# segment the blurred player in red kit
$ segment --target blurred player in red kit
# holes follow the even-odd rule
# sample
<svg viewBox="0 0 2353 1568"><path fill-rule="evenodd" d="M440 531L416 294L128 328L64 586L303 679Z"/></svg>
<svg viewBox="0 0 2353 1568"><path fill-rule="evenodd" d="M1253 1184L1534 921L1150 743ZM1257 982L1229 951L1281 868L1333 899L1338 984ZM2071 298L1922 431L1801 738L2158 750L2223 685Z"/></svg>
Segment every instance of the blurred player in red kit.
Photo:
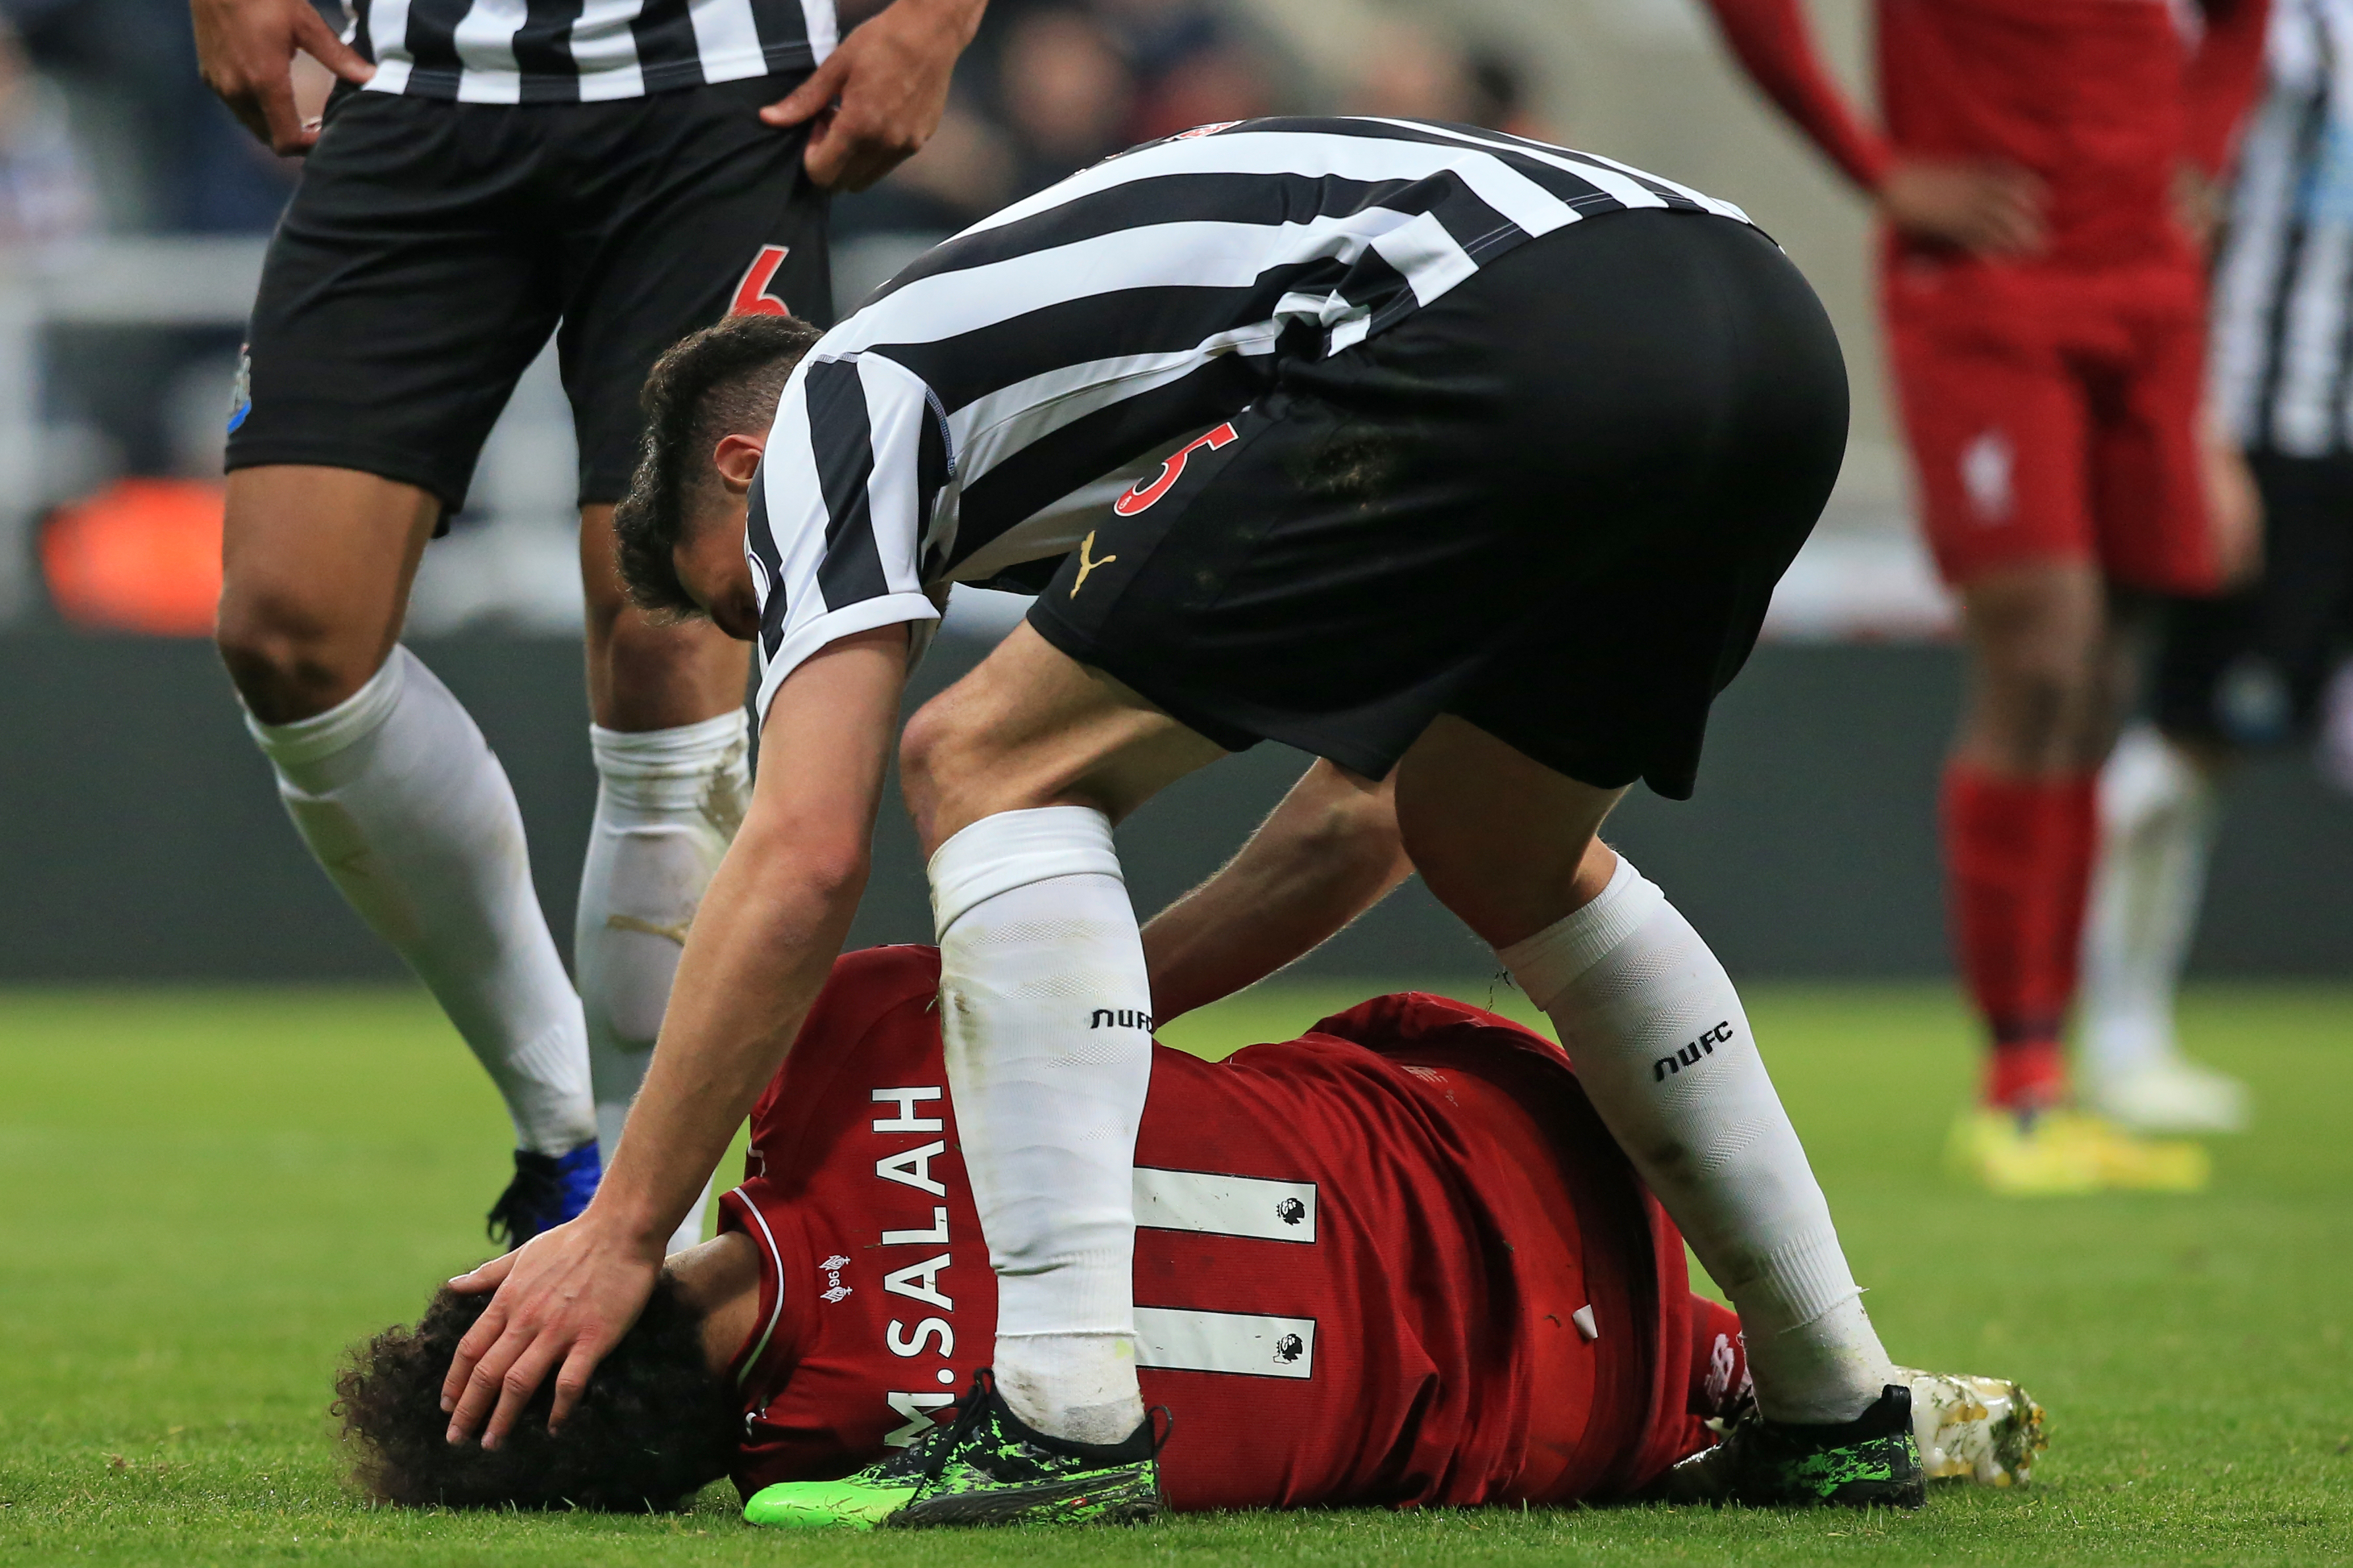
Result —
<svg viewBox="0 0 2353 1568"><path fill-rule="evenodd" d="M1557 1047L1493 1015L1432 995L1374 998L1288 1042L1253 1047L1220 1064L1159 1048L1137 1151L1135 1280L1144 1396L1165 1409L1162 1482L1175 1509L1567 1501L1692 1485L1661 1477L1715 1439L1704 1420L1737 1408L1747 1383L1738 1318L1688 1289L1683 1242L1594 1114ZM451 1347L487 1300L445 1292L417 1331L394 1330L362 1349L341 1388L365 1486L386 1500L424 1505L667 1507L730 1473L757 1523L840 1522L766 1488L841 1476L923 1436L972 1380L993 1342L997 1288L972 1203L944 1071L934 950L901 946L842 958L797 1048L754 1112L745 1183L725 1197L721 1237L672 1260L654 1301L556 1434L533 1415L499 1450L446 1444L438 1386ZM2041 1412L2010 1384L1913 1374L1915 1424L1928 1472L1991 1480L2021 1473L2040 1442Z"/></svg>
<svg viewBox="0 0 2353 1568"><path fill-rule="evenodd" d="M1957 1129L1955 1152L1982 1181L2007 1192L2195 1186L2205 1178L2203 1153L2192 1146L2141 1142L2071 1110L2060 1037L2075 986L2080 930L2095 838L2094 782L2130 689L2122 605L2136 594L2208 595L2230 578L2251 544L2255 512L2242 470L2206 429L2200 406L2204 339L2203 190L2219 173L2261 62L2265 0L1879 0L1876 9L1883 133L1852 111L1816 58L1796 0L1711 0L1730 45L1763 88L1874 201L1885 221L1881 279L1890 353L1932 550L1961 601L1971 678L1959 734L1946 772L1941 815L1958 963L1992 1043L1979 1110Z"/></svg>

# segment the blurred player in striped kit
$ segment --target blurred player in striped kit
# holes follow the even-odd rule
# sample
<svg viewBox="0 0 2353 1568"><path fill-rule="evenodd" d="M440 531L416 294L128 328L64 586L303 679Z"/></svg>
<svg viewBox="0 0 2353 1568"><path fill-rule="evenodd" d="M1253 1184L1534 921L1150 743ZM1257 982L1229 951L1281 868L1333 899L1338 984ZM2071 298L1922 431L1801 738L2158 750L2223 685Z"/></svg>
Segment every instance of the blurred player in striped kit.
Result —
<svg viewBox="0 0 2353 1568"><path fill-rule="evenodd" d="M2253 522L2242 468L2201 426L2204 286L2199 194L2221 166L2259 66L2265 0L1881 0L1876 8L1883 133L1856 117L1812 53L1797 0L1712 0L1729 42L1762 87L1873 199L1885 221L1880 279L1890 354L1930 547L1962 604L1970 688L1942 788L1942 827L1957 963L1990 1047L1978 1104L1955 1125L1955 1162L1994 1190L2015 1193L2195 1188L2206 1180L2204 1152L2193 1144L2145 1141L2073 1104L2061 1039L2076 986L2084 912L2097 834L2094 787L2132 685L2134 606L2151 595L2214 594L2232 574Z"/></svg>
<svg viewBox="0 0 2353 1568"><path fill-rule="evenodd" d="M625 604L612 562L611 512L636 459L638 392L656 354L680 333L735 312L831 318L825 232L828 188L870 184L929 135L983 0L905 0L838 46L832 0L354 0L350 31L338 40L306 0L191 0L205 77L259 139L307 163L264 267L231 422L219 647L296 828L348 900L425 981L501 1090L515 1129L514 1179L491 1213L491 1232L515 1244L580 1211L642 1077L688 926L749 794L744 651L705 627L659 626ZM578 904L576 994L537 902L513 793L471 717L398 637L420 552L462 506L482 443L519 378L553 336L575 419L592 743L601 787ZM301 120L290 79L298 51L341 78L320 121Z"/></svg>
<svg viewBox="0 0 2353 1568"><path fill-rule="evenodd" d="M2209 395L2230 437L2242 448L2263 500L2265 542L2261 580L2223 598L2169 603L2155 662L2151 721L2128 731L2102 776L2103 852L2086 940L2083 1078L2091 1100L2116 1121L2150 1131L2221 1132L2243 1127L2249 1111L2242 1085L2184 1058L2173 1037L2173 993L2194 925L2217 819L2217 787L2233 755L2309 738L2322 711L2329 670L2353 626L2353 366L2346 331L2353 312L2353 6L2345 0L2279 0L2268 32L2268 91L2244 138L2217 269Z"/></svg>

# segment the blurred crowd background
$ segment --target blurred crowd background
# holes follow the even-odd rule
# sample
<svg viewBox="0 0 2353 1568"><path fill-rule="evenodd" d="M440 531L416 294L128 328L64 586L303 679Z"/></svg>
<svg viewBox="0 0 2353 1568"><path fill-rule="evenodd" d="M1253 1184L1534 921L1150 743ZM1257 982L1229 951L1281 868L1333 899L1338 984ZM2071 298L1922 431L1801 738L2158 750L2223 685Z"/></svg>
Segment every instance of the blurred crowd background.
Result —
<svg viewBox="0 0 2353 1568"><path fill-rule="evenodd" d="M1719 711L1699 796L1686 807L1632 798L1614 828L1741 973L1931 974L1947 965L1932 801L1958 686L1950 608L1917 541L1881 365L1866 205L1737 72L1700 0L993 0L936 138L883 184L835 204L836 303L845 310L917 252L976 217L1137 140L1258 113L1362 111L1480 123L1595 150L1737 201L1786 247L1823 296L1849 355L1855 405L1849 458L1826 517L1777 595L1765 647ZM33 742L0 748L1 978L316 978L397 973L287 833L207 640L219 579L220 455L241 333L267 237L299 171L254 144L198 79L185 0L0 0L0 717ZM568 409L547 355L527 375L486 448L465 515L425 553L406 628L481 720L523 798L538 889L564 931L596 782L582 742L575 460ZM2353 932L2353 838L2305 758L2256 773L2222 839L2199 963L2209 973L2338 973ZM1166 809L1166 866L1134 850L1139 900L1173 896L1237 843L1297 765L1265 748ZM1427 898L1401 897L1315 960L1334 973L1450 973L1483 962ZM919 860L885 820L885 859L857 940L910 940L929 931ZM1868 0L1805 0L1831 65L1868 103ZM962 594L926 680L945 679L1008 620Z"/></svg>
<svg viewBox="0 0 2353 1568"><path fill-rule="evenodd" d="M237 342L262 246L297 173L245 135L198 79L184 0L6 0L0 4L0 625L55 622L192 636L208 627L210 526ZM1697 0L1449 0L1394 6L1373 0L997 0L958 70L953 104L934 142L881 185L836 205L836 298L845 310L929 243L1124 146L1198 124L1273 112L1371 112L1472 122L1591 146L1745 201L1785 240L1831 299L1861 369L1872 364L1872 324L1862 294L1862 210L1730 72ZM549 363L535 366L486 454L468 516L427 557L411 628L425 635L487 626L556 635L575 630L568 418ZM1790 584L1776 628L1797 636L1938 635L1948 615L1903 525L1901 476L1866 373L1856 450L1829 531L1841 537ZM1862 41L1857 0L1820 0L1816 19L1833 51L1852 62ZM846 26L880 6L849 0Z"/></svg>

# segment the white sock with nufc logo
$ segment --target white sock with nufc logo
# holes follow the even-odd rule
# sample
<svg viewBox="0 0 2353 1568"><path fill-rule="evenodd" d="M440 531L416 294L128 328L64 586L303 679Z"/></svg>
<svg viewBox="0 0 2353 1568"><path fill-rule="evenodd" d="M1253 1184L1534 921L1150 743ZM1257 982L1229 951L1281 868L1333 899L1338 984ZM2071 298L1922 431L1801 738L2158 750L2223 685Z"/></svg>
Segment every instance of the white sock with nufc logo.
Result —
<svg viewBox="0 0 2353 1568"><path fill-rule="evenodd" d="M1760 1408L1771 1419L1828 1424L1853 1419L1897 1377L1862 1305L1826 1203L1756 1047L1742 1005L1720 963L1662 892L1622 858L1605 892L1580 910L1498 954L1523 989L1550 1017L1595 1108L1739 1313Z"/></svg>
<svg viewBox="0 0 2353 1568"><path fill-rule="evenodd" d="M1135 1373L1133 1293L1134 1142L1150 1076L1150 989L1137 922L1124 888L1107 818L1088 807L1054 807L998 814L972 824L943 844L928 865L942 963L941 1015L947 1076L964 1160L999 1289L995 1373L1002 1396L1016 1416L1045 1434L1080 1443L1116 1443L1129 1436L1145 1416Z"/></svg>

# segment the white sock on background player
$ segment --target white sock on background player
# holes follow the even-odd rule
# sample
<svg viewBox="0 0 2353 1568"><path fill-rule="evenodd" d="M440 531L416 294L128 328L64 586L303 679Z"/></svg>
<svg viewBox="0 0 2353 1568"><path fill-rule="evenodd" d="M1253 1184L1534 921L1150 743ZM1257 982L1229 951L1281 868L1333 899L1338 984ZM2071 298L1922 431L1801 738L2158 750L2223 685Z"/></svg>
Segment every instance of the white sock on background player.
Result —
<svg viewBox="0 0 2353 1568"><path fill-rule="evenodd" d="M599 1142L608 1161L649 1062L689 925L743 816L750 792L747 717L739 710L691 725L627 733L591 724L590 741L599 777L598 797L581 883L575 933L575 963L586 1022ZM670 1241L672 1253L698 1244L710 1197L708 1183L703 1196Z"/></svg>
<svg viewBox="0 0 2353 1568"><path fill-rule="evenodd" d="M1819 1423L1852 1420L1898 1377L1862 1308L1825 1200L1756 1047L1743 1007L1722 965L1664 895L1621 858L1607 890L1582 909L1498 954L1524 990L1551 1018L1593 1105L1740 1314L1760 1408L1775 1420Z"/></svg>
<svg viewBox="0 0 2353 1568"><path fill-rule="evenodd" d="M302 838L353 907L415 969L498 1086L512 1119L519 1148L560 1157L596 1137L582 1011L535 895L518 805L505 773L468 712L406 647L396 646L383 668L344 702L312 718L276 726L247 718L248 727L276 771L280 794Z"/></svg>
<svg viewBox="0 0 2353 1568"><path fill-rule="evenodd" d="M1150 989L1139 931L1104 815L1085 807L1053 807L997 814L970 825L941 846L928 865L942 964L941 1018L947 1075L963 1154L999 1290L994 1373L1008 1406L1022 1420L1051 1436L1111 1444L1127 1438L1145 1416L1135 1372L1133 1293L1134 1143L1150 1078Z"/></svg>
<svg viewBox="0 0 2353 1568"><path fill-rule="evenodd" d="M2121 738L2101 774L2099 791L2101 837L2084 932L2082 1034L2085 1064L2094 1076L2114 1079L2167 1061L2177 1054L2173 1017L2178 980L2194 929L2218 816L2216 787L2204 771L2149 725L2137 725Z"/></svg>

